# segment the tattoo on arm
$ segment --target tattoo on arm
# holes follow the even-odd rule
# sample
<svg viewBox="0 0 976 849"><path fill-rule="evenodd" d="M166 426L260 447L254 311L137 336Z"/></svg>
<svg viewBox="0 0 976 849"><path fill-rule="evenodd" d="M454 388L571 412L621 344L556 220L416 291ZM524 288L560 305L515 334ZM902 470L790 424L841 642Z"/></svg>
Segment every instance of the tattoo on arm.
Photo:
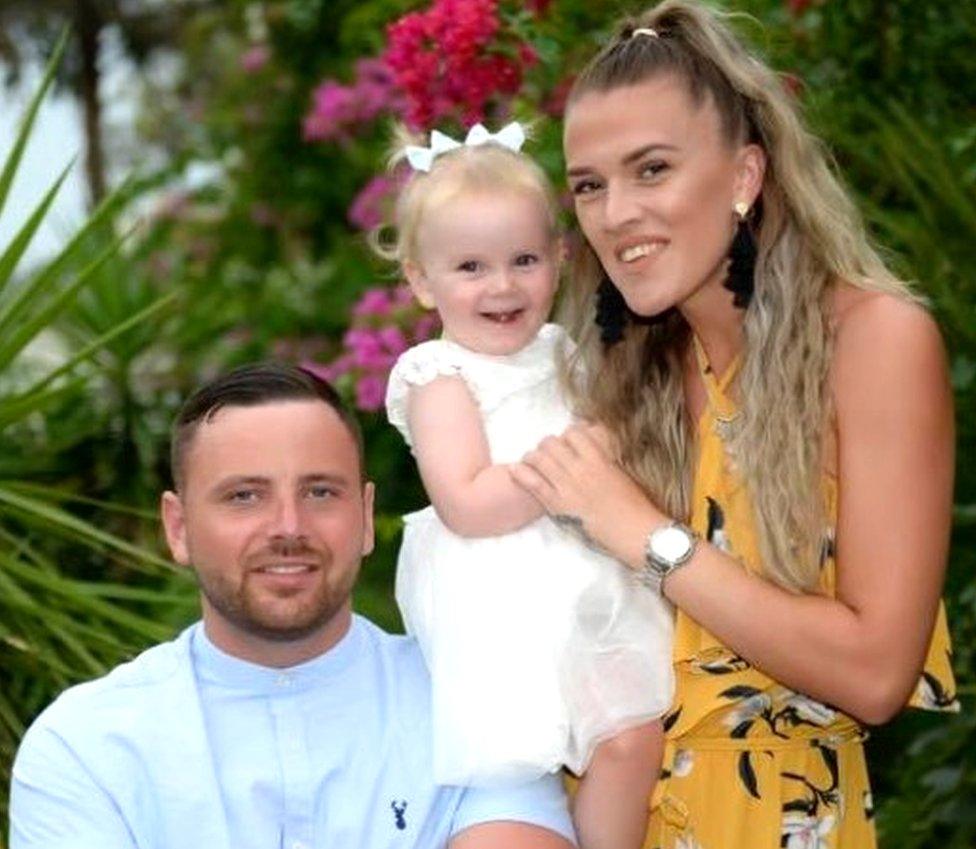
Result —
<svg viewBox="0 0 976 849"><path fill-rule="evenodd" d="M594 551L603 552L602 547L589 535L584 526L582 519L578 516L566 514L554 514L551 518L558 526L575 534L583 544Z"/></svg>

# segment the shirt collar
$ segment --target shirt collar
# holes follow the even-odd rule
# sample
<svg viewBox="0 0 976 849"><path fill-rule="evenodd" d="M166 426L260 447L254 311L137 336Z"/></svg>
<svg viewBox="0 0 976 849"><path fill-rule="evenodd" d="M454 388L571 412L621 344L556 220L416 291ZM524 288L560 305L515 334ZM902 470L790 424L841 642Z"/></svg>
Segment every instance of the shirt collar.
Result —
<svg viewBox="0 0 976 849"><path fill-rule="evenodd" d="M364 638L362 622L354 615L349 629L336 645L321 655L292 667L280 668L267 667L244 660L229 654L217 647L206 634L202 621L194 624L190 638L190 649L196 676L201 683L258 694L281 695L306 689L342 673L353 664L360 653L359 649Z"/></svg>

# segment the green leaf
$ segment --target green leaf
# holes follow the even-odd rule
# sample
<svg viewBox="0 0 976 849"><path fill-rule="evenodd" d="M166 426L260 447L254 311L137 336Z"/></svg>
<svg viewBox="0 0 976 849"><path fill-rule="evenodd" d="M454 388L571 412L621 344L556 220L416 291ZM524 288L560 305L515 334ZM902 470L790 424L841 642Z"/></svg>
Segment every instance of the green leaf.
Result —
<svg viewBox="0 0 976 849"><path fill-rule="evenodd" d="M0 293L1 295L12 274L29 245L58 193L72 166L73 160L62 172L9 245L0 256Z"/></svg>
<svg viewBox="0 0 976 849"><path fill-rule="evenodd" d="M47 65L44 76L28 107L22 120L17 136L0 173L0 217L5 206L13 180L20 162L40 105L51 86L70 36L70 30L66 27L60 36L53 54Z"/></svg>

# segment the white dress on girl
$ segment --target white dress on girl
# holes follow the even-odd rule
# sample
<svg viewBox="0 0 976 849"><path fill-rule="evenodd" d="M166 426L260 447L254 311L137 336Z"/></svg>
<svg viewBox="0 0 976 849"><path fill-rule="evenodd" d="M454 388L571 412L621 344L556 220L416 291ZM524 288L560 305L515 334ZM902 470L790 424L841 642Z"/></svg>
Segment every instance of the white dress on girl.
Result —
<svg viewBox="0 0 976 849"><path fill-rule="evenodd" d="M674 694L671 649L672 611L666 602L638 584L622 564L586 546L574 533L543 517L516 531L486 538L465 538L451 532L430 506L407 516L396 576L396 596L407 630L418 639L432 676L435 778L439 783L484 785L531 779L566 766L578 775L586 769L597 742L631 726L663 715ZM406 413L408 388L425 384L444 374L462 378L479 406L492 464L516 463L546 436L562 433L574 420L557 382L557 348L572 344L561 327L547 323L531 343L513 355L497 356L475 353L447 340L427 341L403 353L391 372L386 399L388 417L411 445Z"/></svg>

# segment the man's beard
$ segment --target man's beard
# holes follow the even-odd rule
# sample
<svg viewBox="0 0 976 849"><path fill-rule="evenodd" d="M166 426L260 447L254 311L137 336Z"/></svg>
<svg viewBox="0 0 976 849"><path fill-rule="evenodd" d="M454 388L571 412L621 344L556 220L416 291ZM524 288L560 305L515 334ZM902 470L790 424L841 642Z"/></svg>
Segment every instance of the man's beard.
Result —
<svg viewBox="0 0 976 849"><path fill-rule="evenodd" d="M328 549L320 550L311 547L303 539L287 539L273 543L263 550L248 557L244 564L244 573L239 584L232 584L219 574L212 575L196 570L198 585L209 603L220 615L241 632L266 640L283 643L301 640L319 631L337 615L349 598L358 573L358 568L350 568L337 586L329 582L334 564L332 552ZM315 563L319 574L313 593L301 592L302 598L289 605L287 594L282 594L275 603L268 592L258 592L251 581L256 563L272 561L279 556L307 559Z"/></svg>

